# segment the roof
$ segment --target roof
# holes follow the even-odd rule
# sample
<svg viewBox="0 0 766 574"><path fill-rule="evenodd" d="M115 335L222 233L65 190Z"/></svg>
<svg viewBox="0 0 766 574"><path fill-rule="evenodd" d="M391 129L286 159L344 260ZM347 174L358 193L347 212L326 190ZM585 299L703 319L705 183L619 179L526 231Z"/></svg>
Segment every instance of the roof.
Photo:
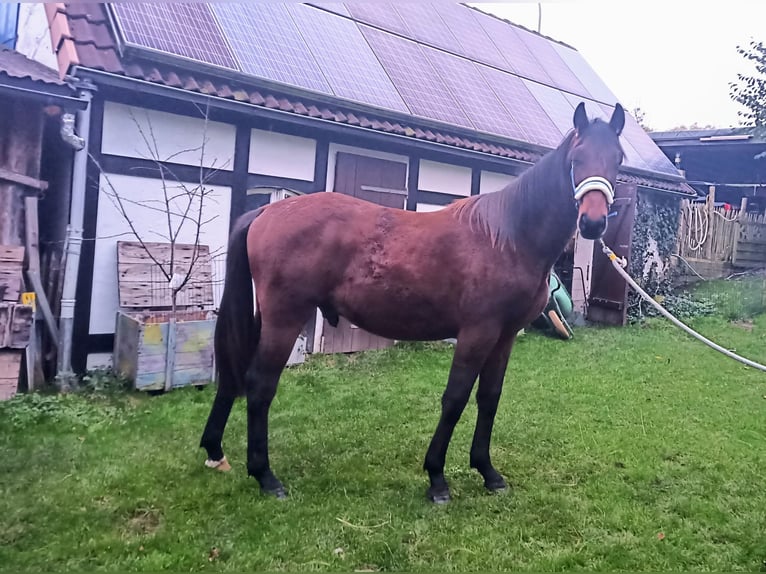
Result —
<svg viewBox="0 0 766 574"><path fill-rule="evenodd" d="M4 46L0 46L0 78L10 78L26 80L42 84L67 87L55 71L37 62L14 50L8 48Z"/></svg>
<svg viewBox="0 0 766 574"><path fill-rule="evenodd" d="M558 142L560 133L570 130L574 94L561 92L556 101L564 104L555 124L540 108L549 126L554 124L559 130L556 140L543 142L479 130L465 113L462 120L450 120L412 112L407 106L416 101L410 96L403 109L389 109L366 102L313 90L268 78L245 74L235 69L227 53L220 56L229 67L198 61L190 56L199 56L199 46L175 47L176 54L160 53L151 47L126 44L118 36L126 34L125 23L116 31L106 7L99 3L75 3L71 4L45 4L62 74L70 72L74 66L193 92L289 113L447 145L501 157L534 162ZM644 154L651 155L655 168L662 163L659 173L646 161L629 177L636 184L682 193L689 191L666 158L639 127L645 140L640 142ZM384 6L358 3L353 5L334 4L321 6L329 10L326 14L338 18L351 7L356 15L355 23L366 22L379 17L391 18ZM417 38L404 38L404 30L392 31L403 22L399 19L363 28L371 37L387 29L386 40L408 41L410 48ZM604 103L589 99L589 115L605 116L610 108ZM127 28L135 40L139 39L140 18L134 17ZM560 76L575 89L577 78L570 70L571 77L562 72ZM510 25L498 19L486 15L489 27ZM194 25L194 18L207 16L196 14L179 23L180 27ZM640 158L638 151L628 141L626 155ZM163 8L162 17L173 18L172 11L181 10L180 3L169 11ZM522 117L524 113L511 114L504 110L501 118ZM547 45L551 43L546 37L534 36ZM432 49L430 45L422 44L419 50ZM469 15L482 13L464 8ZM555 44L562 49L572 50L564 44ZM259 11L268 5L258 2ZM487 57L496 59L503 54L495 54ZM539 91L547 88L538 82ZM534 73L545 73L540 67ZM520 110L529 116L531 110ZM479 107L488 103L481 100ZM121 8L123 14L132 14ZM440 39L429 40L438 44Z"/></svg>
<svg viewBox="0 0 766 574"><path fill-rule="evenodd" d="M747 193L751 196L756 188L766 188L766 138L760 131L747 127L695 130L684 130L650 133L652 137L668 157L676 162L685 173L688 182L703 194L712 184L719 189L726 187L736 188L738 194ZM761 198L761 207L765 204Z"/></svg>
<svg viewBox="0 0 766 574"><path fill-rule="evenodd" d="M696 130L678 130L659 132L652 132L648 134L659 146L688 145L708 145L715 144L738 145L749 144L762 145L766 142L766 138L762 132L750 127L738 127L734 128L703 129Z"/></svg>
<svg viewBox="0 0 766 574"><path fill-rule="evenodd" d="M56 72L16 51L0 45L0 92L15 98L24 98L38 101L46 105L53 105L71 110L82 109L87 106L86 102L77 98L72 88L62 80Z"/></svg>

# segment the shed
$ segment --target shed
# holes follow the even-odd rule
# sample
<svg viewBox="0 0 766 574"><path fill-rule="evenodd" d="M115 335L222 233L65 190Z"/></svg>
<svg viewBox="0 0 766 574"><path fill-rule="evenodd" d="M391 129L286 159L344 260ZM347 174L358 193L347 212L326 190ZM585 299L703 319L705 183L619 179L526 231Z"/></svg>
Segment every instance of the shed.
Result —
<svg viewBox="0 0 766 574"><path fill-rule="evenodd" d="M766 268L766 246L762 240L766 231L766 138L761 130L745 127L733 128L655 132L649 134L659 147L686 177L689 185L695 190L698 198L684 206L685 216L681 226L680 255L684 257L690 277L724 277L750 269Z"/></svg>
<svg viewBox="0 0 766 574"><path fill-rule="evenodd" d="M50 362L55 360L55 348L58 344L53 302L57 302L57 269L63 249L58 247L59 258L56 262L47 251L41 259L41 239L46 242L50 236L42 229L45 206L61 200L50 197L65 193L56 174L72 159L70 149L61 138L62 125L72 112L83 107L71 88L52 70L9 48L0 46L0 400L16 393L20 368L24 364L22 385L31 387L45 379L46 371L51 372ZM33 310L37 311L37 320L47 328L32 330Z"/></svg>
<svg viewBox="0 0 766 574"><path fill-rule="evenodd" d="M766 209L766 137L750 127L654 132L649 134L667 157L684 173L688 183L694 188L698 195L703 198L715 187L715 202L725 202L736 206L740 205L742 198L747 198L749 211L764 213Z"/></svg>
<svg viewBox="0 0 766 574"><path fill-rule="evenodd" d="M339 192L414 212L438 209L460 197L497 190L559 143L570 128L574 107L583 100L591 117L608 118L617 99L576 49L473 8L456 3L255 3L52 3L34 8L46 17L35 19L49 27L60 73L94 84L88 151L97 160L89 165L84 222L85 233L75 314L75 365L79 370L106 360L113 346L114 318L118 306L114 232L125 229L103 190L104 178L139 204L158 194L159 162L149 160L141 138L154 125L163 164L181 179L198 177L201 166L216 194L216 225L206 230L204 241L213 251L225 248L228 225L242 212L290 193ZM682 177L632 117L628 117L623 139L627 160L619 178L617 209L625 223L612 226L624 235L613 245L621 255L629 255L632 217L637 189L652 194L689 194ZM576 240L564 270L582 312L587 305L590 318L620 323L624 320L625 284L607 267L595 270L592 242ZM314 352L350 351L389 344L344 322L335 330L319 315L306 329L308 349ZM206 140L206 158L188 150ZM214 283L222 280L223 266L214 266ZM151 227L151 216L140 221Z"/></svg>

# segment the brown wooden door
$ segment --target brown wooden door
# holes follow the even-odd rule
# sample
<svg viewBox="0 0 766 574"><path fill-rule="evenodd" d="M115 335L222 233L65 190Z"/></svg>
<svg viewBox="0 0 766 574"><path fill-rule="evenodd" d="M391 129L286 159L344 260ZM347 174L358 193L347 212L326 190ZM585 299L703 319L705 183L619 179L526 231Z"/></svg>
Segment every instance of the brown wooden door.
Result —
<svg viewBox="0 0 766 574"><path fill-rule="evenodd" d="M626 321L628 285L616 271L609 260L602 252L600 243L596 242L594 248L591 281L587 319L594 322L615 325L624 325ZM615 253L618 257L625 257L629 262L636 206L636 185L618 184L615 190L615 200L611 211L617 214L610 218L604 241Z"/></svg>
<svg viewBox="0 0 766 574"><path fill-rule="evenodd" d="M407 194L406 187L407 165L399 162L344 153L337 153L334 192L342 193L381 205L401 209L405 207ZM333 328L325 319L322 333L321 353L344 353L383 348L391 345L393 341L372 334L357 327L344 318L340 318L338 326Z"/></svg>

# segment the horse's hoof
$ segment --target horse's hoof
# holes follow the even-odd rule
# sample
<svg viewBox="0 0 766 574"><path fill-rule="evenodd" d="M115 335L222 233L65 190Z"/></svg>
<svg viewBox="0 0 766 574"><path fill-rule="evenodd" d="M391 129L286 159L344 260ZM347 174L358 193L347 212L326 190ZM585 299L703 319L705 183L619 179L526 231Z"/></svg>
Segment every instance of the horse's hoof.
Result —
<svg viewBox="0 0 766 574"><path fill-rule="evenodd" d="M284 500L288 497L286 489L282 486L271 488L263 488L261 489L263 493L269 496L272 496L279 500Z"/></svg>
<svg viewBox="0 0 766 574"><path fill-rule="evenodd" d="M491 493L502 493L508 491L508 486L504 479L500 478L498 479L494 479L490 481L485 482L485 488Z"/></svg>
<svg viewBox="0 0 766 574"><path fill-rule="evenodd" d="M205 467L209 468L224 472L230 471L232 467L229 463L225 455L220 461L214 461L208 458L205 462Z"/></svg>
<svg viewBox="0 0 766 574"><path fill-rule="evenodd" d="M433 503L437 505L443 505L449 503L451 499L450 495L449 490L440 490L434 491L429 489L427 496L428 500Z"/></svg>

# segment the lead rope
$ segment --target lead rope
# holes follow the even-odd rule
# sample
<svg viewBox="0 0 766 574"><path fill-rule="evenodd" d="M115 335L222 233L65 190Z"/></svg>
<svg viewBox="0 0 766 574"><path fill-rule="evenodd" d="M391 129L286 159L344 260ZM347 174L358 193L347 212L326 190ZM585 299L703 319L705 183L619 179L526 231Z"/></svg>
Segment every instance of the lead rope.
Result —
<svg viewBox="0 0 766 574"><path fill-rule="evenodd" d="M666 318L693 337L726 356L756 369L766 372L766 366L745 358L722 347L698 333L676 318L643 290L630 276L624 269L627 265L625 258L620 258L600 239L602 251L610 260L613 266L617 271L635 291L654 307Z"/></svg>

